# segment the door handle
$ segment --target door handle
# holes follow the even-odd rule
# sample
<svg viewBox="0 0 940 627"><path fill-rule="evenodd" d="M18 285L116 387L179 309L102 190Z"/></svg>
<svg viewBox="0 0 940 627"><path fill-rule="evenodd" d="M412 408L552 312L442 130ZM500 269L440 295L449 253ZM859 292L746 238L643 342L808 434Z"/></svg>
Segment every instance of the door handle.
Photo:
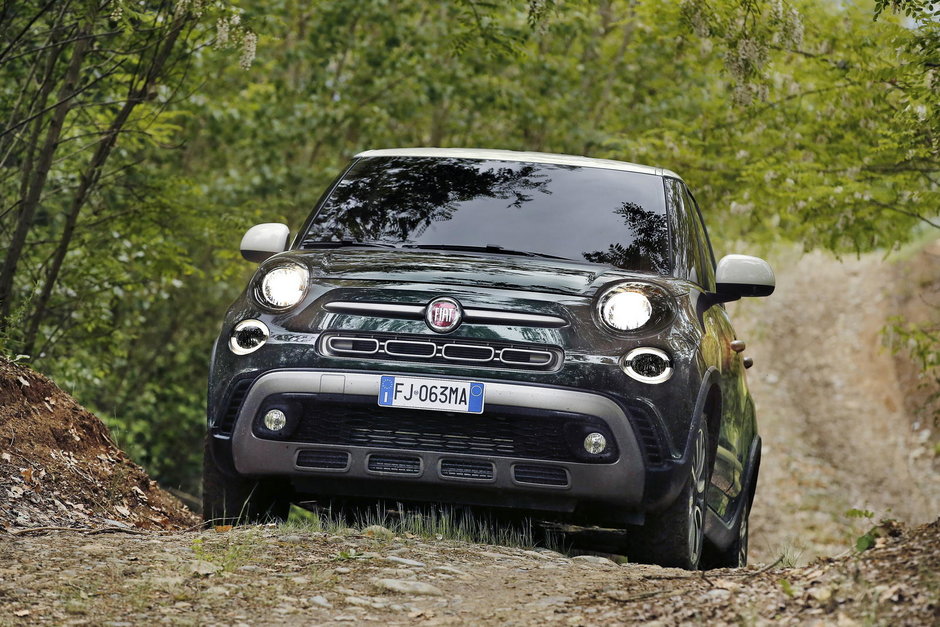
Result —
<svg viewBox="0 0 940 627"><path fill-rule="evenodd" d="M746 347L746 343L742 340L738 339L731 341L730 346L733 351L739 353L744 351Z"/></svg>

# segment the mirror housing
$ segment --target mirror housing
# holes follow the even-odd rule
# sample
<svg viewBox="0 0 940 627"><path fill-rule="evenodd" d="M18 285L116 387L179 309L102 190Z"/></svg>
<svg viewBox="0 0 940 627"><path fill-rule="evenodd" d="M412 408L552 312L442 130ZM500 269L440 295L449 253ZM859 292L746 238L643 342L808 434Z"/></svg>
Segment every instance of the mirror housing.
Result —
<svg viewBox="0 0 940 627"><path fill-rule="evenodd" d="M246 232L241 241L240 248L241 254L246 260L259 263L278 253L285 251L288 245L289 227L281 223L264 223L253 226Z"/></svg>
<svg viewBox="0 0 940 627"><path fill-rule="evenodd" d="M763 259L746 255L733 254L724 256L718 263L716 271L717 295L723 300L736 300L742 297L763 297L771 295L775 288L775 275L770 265Z"/></svg>

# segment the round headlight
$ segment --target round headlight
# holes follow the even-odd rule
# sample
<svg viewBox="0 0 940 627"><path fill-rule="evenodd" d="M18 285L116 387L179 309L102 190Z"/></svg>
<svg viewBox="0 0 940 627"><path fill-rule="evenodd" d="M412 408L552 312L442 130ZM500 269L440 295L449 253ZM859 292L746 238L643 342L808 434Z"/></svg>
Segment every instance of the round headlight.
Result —
<svg viewBox="0 0 940 627"><path fill-rule="evenodd" d="M676 304L671 294L663 287L655 283L642 281L631 281L614 284L602 292L596 302L596 319L604 328L617 332L630 332L646 328L658 328L672 319L676 310Z"/></svg>
<svg viewBox="0 0 940 627"><path fill-rule="evenodd" d="M621 289L615 288L603 296L599 303L599 310L601 318L605 323L616 330L625 331L638 329L647 323L652 316L653 310L651 302L644 293L630 289Z"/></svg>
<svg viewBox="0 0 940 627"><path fill-rule="evenodd" d="M267 271L260 283L260 297L264 304L276 309L285 309L293 306L300 302L306 291L309 281L309 271L304 267L297 264L288 264L286 265L278 265Z"/></svg>

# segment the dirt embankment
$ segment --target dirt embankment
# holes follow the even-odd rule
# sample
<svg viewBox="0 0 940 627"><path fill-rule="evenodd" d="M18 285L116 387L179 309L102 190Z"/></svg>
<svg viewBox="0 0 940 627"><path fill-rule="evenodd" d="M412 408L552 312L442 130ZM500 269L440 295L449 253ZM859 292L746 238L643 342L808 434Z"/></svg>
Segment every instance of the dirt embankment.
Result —
<svg viewBox="0 0 940 627"><path fill-rule="evenodd" d="M17 528L50 526L83 527L105 525L152 529L177 529L194 525L198 521L176 498L162 490L113 443L104 425L48 379L27 368L0 359L0 532Z"/></svg>

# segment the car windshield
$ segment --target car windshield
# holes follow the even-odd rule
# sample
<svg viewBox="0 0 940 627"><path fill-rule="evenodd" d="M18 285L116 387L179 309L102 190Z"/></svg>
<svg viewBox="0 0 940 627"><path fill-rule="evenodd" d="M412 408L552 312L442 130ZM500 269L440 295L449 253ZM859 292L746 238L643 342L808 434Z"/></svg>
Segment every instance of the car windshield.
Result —
<svg viewBox="0 0 940 627"><path fill-rule="evenodd" d="M668 274L671 268L663 182L659 176L608 169L553 164L433 157L396 156L363 158L353 164L322 203L302 239L302 248L364 244L385 244L405 248L456 250L547 256L611 265L623 269Z"/></svg>

